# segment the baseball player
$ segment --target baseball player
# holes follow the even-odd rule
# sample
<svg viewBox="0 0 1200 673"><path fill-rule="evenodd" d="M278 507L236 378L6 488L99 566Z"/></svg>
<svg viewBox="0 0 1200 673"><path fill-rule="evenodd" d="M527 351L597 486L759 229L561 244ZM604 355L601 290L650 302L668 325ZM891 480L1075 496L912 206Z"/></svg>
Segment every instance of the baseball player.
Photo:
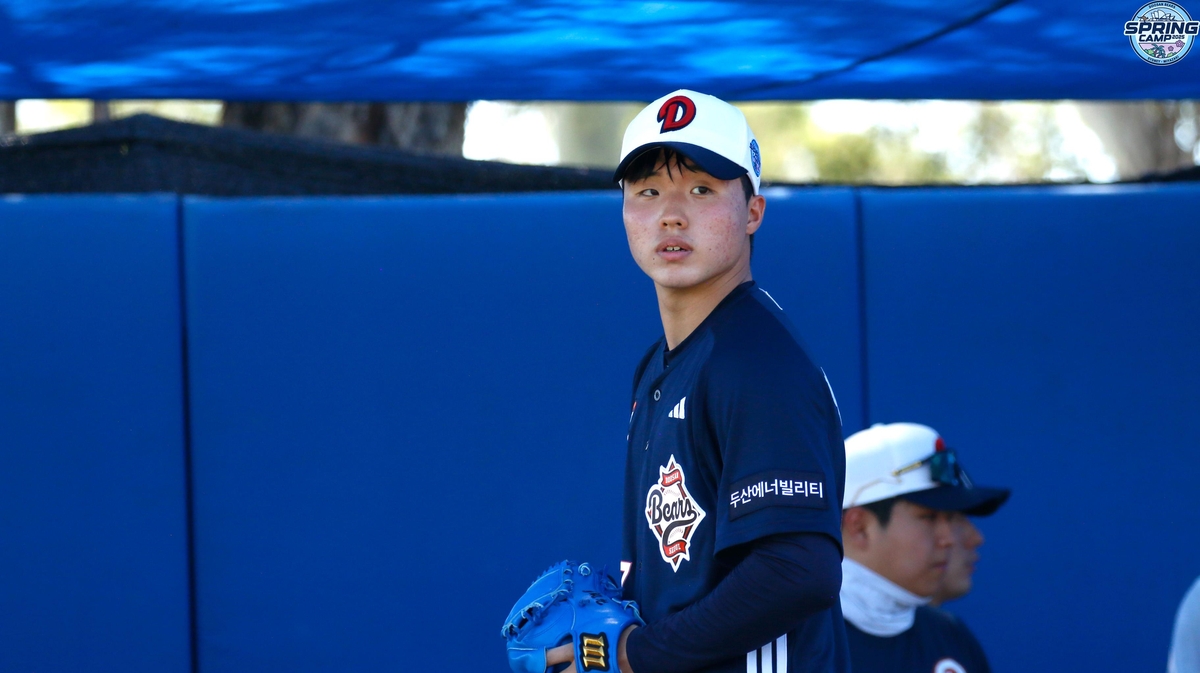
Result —
<svg viewBox="0 0 1200 673"><path fill-rule="evenodd" d="M973 585L973 576L975 565L979 558L978 548L983 544L985 538L967 515L961 512L952 512L949 516L952 543L948 553L946 568L941 582L931 600L930 605L939 606L946 602L962 598L969 593Z"/></svg>
<svg viewBox="0 0 1200 673"><path fill-rule="evenodd" d="M987 658L973 634L953 615L928 605L943 582L954 541L953 523L960 515L986 516L995 512L1009 497L1009 489L976 486L959 463L957 455L931 427L910 423L877 424L846 439L847 470L842 531L845 548L841 604L846 623L853 669L859 673L990 673Z"/></svg>
<svg viewBox="0 0 1200 673"><path fill-rule="evenodd" d="M647 626L627 628L620 639L617 658L622 673L785 673L848 671L848 650L837 595L840 579L840 521L845 462L839 413L824 373L813 362L775 300L751 279L751 239L762 223L766 200L759 192L761 164L757 141L740 110L712 96L680 89L644 108L626 129L616 178L622 185L624 223L632 256L655 285L664 334L647 352L635 371L627 450L622 578L624 598L636 600Z"/></svg>

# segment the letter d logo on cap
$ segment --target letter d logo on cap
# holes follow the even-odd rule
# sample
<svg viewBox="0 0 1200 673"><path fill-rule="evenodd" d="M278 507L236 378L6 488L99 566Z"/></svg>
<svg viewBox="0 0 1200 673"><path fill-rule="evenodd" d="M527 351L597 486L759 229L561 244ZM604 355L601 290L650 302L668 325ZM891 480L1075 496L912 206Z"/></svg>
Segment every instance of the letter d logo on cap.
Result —
<svg viewBox="0 0 1200 673"><path fill-rule="evenodd" d="M664 133L681 129L687 126L695 119L696 109L694 102L688 97L680 95L671 98L664 102L658 111L657 120L661 122L660 133Z"/></svg>

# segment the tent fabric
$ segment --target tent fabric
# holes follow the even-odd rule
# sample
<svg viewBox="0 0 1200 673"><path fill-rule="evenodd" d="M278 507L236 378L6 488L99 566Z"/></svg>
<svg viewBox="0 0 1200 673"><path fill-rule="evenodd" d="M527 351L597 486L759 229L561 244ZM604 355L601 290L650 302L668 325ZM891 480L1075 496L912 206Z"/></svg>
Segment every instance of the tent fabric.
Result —
<svg viewBox="0 0 1200 673"><path fill-rule="evenodd" d="M216 128L170 121L145 114L83 128L26 136L11 136L0 147L0 193L130 193L161 192L221 196L407 194L557 191L564 190L615 190L610 171L557 167L525 166L414 154L394 149L361 147L234 129Z"/></svg>
<svg viewBox="0 0 1200 673"><path fill-rule="evenodd" d="M852 3L774 0L702 0L666 3L625 0L411 0L407 2L313 0L0 0L0 99L50 97L257 100L327 100L456 101L483 99L542 100L650 100L682 86L737 100L857 98L1023 99L1175 99L1200 97L1200 52L1164 68L1142 62L1121 31L1143 3L1138 0L1098 0L1081 4L1045 0L881 0Z"/></svg>

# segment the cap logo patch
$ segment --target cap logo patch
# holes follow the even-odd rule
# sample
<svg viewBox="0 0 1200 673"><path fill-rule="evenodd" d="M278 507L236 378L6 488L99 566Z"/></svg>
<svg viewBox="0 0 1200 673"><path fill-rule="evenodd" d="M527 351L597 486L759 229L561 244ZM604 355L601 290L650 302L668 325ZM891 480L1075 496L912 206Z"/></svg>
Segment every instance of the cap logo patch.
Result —
<svg viewBox="0 0 1200 673"><path fill-rule="evenodd" d="M693 101L685 96L679 95L666 100L658 111L657 120L661 122L660 133L664 133L681 129L686 127L694 120L696 113L696 107Z"/></svg>
<svg viewBox="0 0 1200 673"><path fill-rule="evenodd" d="M752 139L750 143L751 157L752 168L756 177L761 177L761 160L759 148L756 140Z"/></svg>

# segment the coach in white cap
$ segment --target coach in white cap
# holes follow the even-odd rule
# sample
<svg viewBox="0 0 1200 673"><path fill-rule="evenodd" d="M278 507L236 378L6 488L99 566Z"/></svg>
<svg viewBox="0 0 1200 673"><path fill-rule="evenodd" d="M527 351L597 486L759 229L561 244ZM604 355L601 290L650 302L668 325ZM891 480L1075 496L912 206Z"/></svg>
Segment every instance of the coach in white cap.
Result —
<svg viewBox="0 0 1200 673"><path fill-rule="evenodd" d="M930 427L912 423L877 424L846 439L847 472L842 524L845 553L841 604L847 627L852 667L856 673L984 673L991 671L985 655L975 636L954 616L927 604L941 589L955 543L955 524L958 517L991 515L1008 499L1009 489L976 486L959 463L957 453Z"/></svg>

